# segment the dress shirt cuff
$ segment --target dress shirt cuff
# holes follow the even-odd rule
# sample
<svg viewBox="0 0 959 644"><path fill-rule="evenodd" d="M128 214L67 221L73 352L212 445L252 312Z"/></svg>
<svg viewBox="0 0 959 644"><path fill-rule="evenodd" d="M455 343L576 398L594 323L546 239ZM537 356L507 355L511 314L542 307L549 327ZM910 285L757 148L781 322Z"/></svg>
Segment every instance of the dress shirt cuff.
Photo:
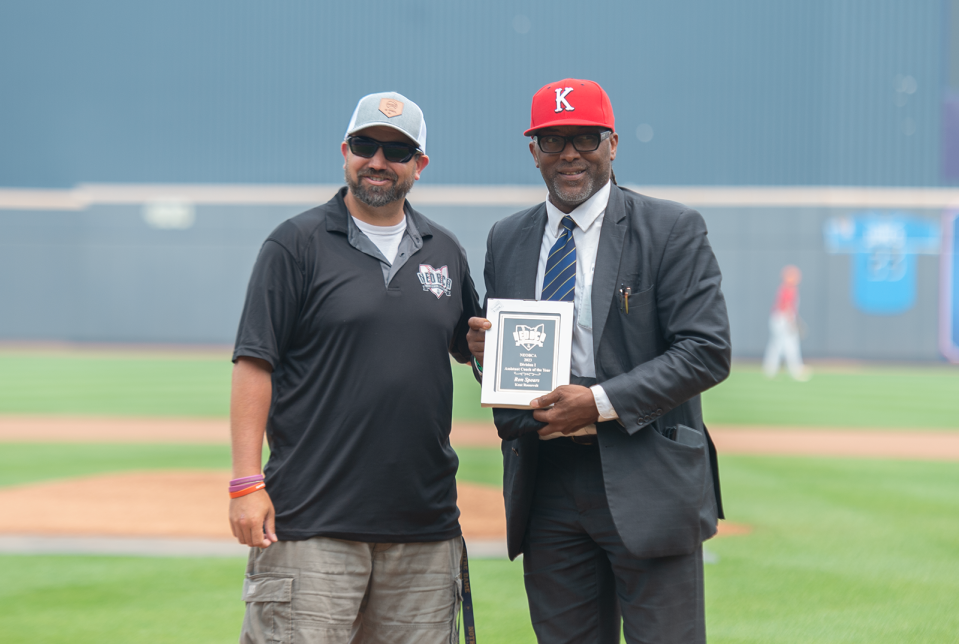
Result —
<svg viewBox="0 0 959 644"><path fill-rule="evenodd" d="M593 394L599 415L598 422L603 422L613 420L619 418L618 414L614 408L605 391L601 385L597 384L590 387Z"/></svg>

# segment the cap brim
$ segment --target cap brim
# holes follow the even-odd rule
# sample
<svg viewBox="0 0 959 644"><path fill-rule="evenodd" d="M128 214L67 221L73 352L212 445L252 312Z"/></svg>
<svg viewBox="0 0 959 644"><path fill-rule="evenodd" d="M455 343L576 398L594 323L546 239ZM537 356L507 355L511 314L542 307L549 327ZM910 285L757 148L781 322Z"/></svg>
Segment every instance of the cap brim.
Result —
<svg viewBox="0 0 959 644"><path fill-rule="evenodd" d="M552 127L571 126L592 126L611 130L615 128L607 124L585 119L572 119L566 118L561 120L555 120L538 125L534 128L530 128L524 132L523 136L530 136L536 131Z"/></svg>
<svg viewBox="0 0 959 644"><path fill-rule="evenodd" d="M359 127L354 128L346 133L348 137L369 128L378 127L386 127L394 130L404 135L408 142L420 149L419 143L415 140L411 138L409 134L404 130L391 124L384 122L374 122L365 124Z"/></svg>

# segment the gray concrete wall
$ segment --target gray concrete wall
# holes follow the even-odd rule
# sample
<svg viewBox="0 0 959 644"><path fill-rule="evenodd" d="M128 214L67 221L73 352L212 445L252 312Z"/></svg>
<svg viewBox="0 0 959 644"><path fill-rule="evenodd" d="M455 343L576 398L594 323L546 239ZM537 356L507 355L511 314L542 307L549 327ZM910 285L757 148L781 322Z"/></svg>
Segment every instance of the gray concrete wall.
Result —
<svg viewBox="0 0 959 644"><path fill-rule="evenodd" d="M194 225L187 229L159 230L146 224L139 205L94 205L77 212L0 210L0 340L156 343L232 343L250 271L263 238L281 221L309 207L305 205L197 205ZM860 312L851 302L851 256L827 254L822 229L827 218L852 212L834 208L702 208L712 243L724 273L724 287L732 325L735 356L753 358L760 356L767 340L767 318L784 264L793 263L802 268L801 315L809 329L802 346L807 357L937 361L938 256L918 256L916 303L908 312L885 317ZM484 293L482 270L486 236L492 222L515 211L515 207L423 206L422 212L455 232L466 249L479 293ZM915 216L938 222L939 211L913 210Z"/></svg>

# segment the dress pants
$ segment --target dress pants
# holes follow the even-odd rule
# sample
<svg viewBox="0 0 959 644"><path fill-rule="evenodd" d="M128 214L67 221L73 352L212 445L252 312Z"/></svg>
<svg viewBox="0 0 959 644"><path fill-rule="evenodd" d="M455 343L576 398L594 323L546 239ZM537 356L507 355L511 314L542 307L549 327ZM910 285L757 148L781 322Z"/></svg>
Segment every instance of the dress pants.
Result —
<svg viewBox="0 0 959 644"><path fill-rule="evenodd" d="M687 555L647 559L636 558L627 551L615 528L606 497L599 446L579 445L564 437L540 442L535 491L524 543L524 577L534 631L540 644L619 644L621 623L627 643L672 644L705 643L702 548Z"/></svg>

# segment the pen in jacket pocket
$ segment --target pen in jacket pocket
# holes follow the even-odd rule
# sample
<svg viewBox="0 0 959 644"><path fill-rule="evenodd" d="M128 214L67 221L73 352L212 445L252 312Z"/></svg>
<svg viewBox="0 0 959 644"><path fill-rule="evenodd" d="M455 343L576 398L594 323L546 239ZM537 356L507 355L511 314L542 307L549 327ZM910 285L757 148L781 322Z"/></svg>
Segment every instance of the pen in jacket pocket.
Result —
<svg viewBox="0 0 959 644"><path fill-rule="evenodd" d="M626 287L622 284L619 290L620 296L620 310L624 310L627 315L629 312L629 304L628 300L631 293L631 287Z"/></svg>

